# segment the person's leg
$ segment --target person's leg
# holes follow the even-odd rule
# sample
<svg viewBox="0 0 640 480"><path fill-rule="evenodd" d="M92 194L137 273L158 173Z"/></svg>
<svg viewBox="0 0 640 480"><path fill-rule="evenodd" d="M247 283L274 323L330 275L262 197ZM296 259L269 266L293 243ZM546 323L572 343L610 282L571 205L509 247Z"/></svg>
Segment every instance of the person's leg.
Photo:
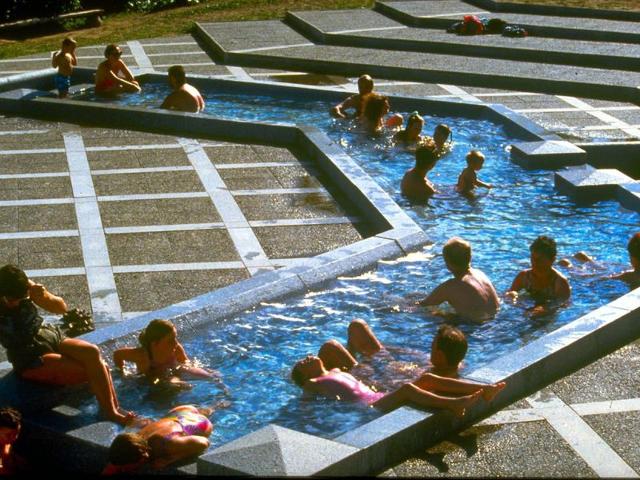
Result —
<svg viewBox="0 0 640 480"><path fill-rule="evenodd" d="M59 386L74 385L88 382L87 373L81 363L71 359L55 353L50 353L40 356L43 363L41 366L23 371L20 375L24 379L46 384Z"/></svg>
<svg viewBox="0 0 640 480"><path fill-rule="evenodd" d="M484 384L465 379L457 379L439 376L428 372L412 383L418 387L425 390L457 394L468 395L477 392L481 392L483 397L487 401L491 401L499 391L503 389L506 384L503 381L495 384Z"/></svg>
<svg viewBox="0 0 640 480"><path fill-rule="evenodd" d="M351 352L358 352L367 355L371 355L380 351L383 347L368 324L363 319L355 319L350 324L348 328L348 347Z"/></svg>
<svg viewBox="0 0 640 480"><path fill-rule="evenodd" d="M397 408L409 402L421 407L432 408L448 409L457 416L461 416L465 414L466 408L477 401L481 394L479 391L471 395L453 398L440 396L422 389L413 384L408 383L393 392L389 393L373 404L373 406L384 411L389 411Z"/></svg>
<svg viewBox="0 0 640 480"><path fill-rule="evenodd" d="M110 373L108 369L102 360L98 346L76 338L66 338L60 345L59 350L62 355L74 360L83 366L86 373L87 379L96 397L99 404L107 418L118 423L125 424L134 416L129 413L124 414L120 413L118 403Z"/></svg>
<svg viewBox="0 0 640 480"><path fill-rule="evenodd" d="M331 340L324 343L319 351L318 356L323 362L326 369L330 370L334 368L344 369L348 370L357 364L356 360L346 348L336 340Z"/></svg>

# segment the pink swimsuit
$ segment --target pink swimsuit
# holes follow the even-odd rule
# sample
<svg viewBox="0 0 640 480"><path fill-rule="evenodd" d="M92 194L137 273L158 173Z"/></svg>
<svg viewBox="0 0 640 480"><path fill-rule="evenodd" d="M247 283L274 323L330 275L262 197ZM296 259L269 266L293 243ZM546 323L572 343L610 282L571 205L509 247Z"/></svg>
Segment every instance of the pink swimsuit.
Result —
<svg viewBox="0 0 640 480"><path fill-rule="evenodd" d="M322 376L315 379L316 386L320 387L325 395L330 396L334 396L341 400L358 402L370 405L386 395L381 392L376 392L363 383L356 379L351 375L344 372L336 372L332 371L327 375Z"/></svg>

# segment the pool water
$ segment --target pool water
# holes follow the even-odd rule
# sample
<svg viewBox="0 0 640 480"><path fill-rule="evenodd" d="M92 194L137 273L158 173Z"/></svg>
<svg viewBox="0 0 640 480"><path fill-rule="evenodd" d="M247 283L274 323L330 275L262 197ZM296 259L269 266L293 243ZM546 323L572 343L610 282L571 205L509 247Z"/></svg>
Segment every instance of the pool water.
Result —
<svg viewBox="0 0 640 480"><path fill-rule="evenodd" d="M506 291L519 270L529 267L529 244L540 234L552 236L558 243L559 259L583 249L595 258L597 263L559 269L568 277L572 287L571 304L544 318L533 318L529 311L534 302L525 298L516 305L504 304L495 319L481 324L460 323L470 345L463 371L467 372L510 352L629 291L625 283L602 279L610 273L627 268L626 242L637 229L638 215L611 201L580 207L554 190L552 171L526 171L509 161L509 144L517 140L500 125L484 120L433 116L421 111L426 121L424 133L430 134L437 123L447 123L454 131L453 148L428 175L439 191L426 206L412 206L399 193L399 183L405 170L414 165L414 154L391 145L387 137L369 137L347 122L328 117L329 103L204 92L207 114L228 119L306 124L320 128L351 155L423 229L434 244L402 258L378 262L377 268L363 274L339 278L326 288L287 299L285 303L264 304L217 327L190 332L180 332L187 353L203 365L220 371L231 394L226 397L219 386L209 381L193 381L194 388L174 396L157 398L133 380L115 380L121 405L157 419L172 406L183 403L208 405L227 397L232 405L214 414L213 448L272 423L331 439L379 415L375 410L333 400L304 398L289 378L292 363L310 353L316 353L323 342L333 337L346 344L346 329L352 318L363 318L370 324L383 343L391 347L398 360L425 365L431 341L438 325L445 320L428 310L417 308L412 304L450 276L441 255L442 244L453 235L467 239L473 247L472 265L488 274L500 294ZM464 156L473 148L481 150L487 158L477 177L495 186L489 191L481 189L473 200L457 195L454 184L465 165ZM144 85L144 94L123 96L118 103L156 107L170 90L165 85ZM379 374L369 381L385 381L382 364L372 361ZM95 412L95 402L85 400L82 410ZM149 401L139 405L141 390Z"/></svg>

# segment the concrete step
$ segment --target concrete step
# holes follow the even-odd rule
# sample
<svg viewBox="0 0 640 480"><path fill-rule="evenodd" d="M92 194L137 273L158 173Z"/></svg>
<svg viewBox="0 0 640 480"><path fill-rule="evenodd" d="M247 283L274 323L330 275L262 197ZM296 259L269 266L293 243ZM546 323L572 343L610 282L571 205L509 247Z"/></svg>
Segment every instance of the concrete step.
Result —
<svg viewBox="0 0 640 480"><path fill-rule="evenodd" d="M463 36L448 33L442 30L408 27L372 10L360 9L360 10L288 12L286 18L287 23L304 35L318 43L369 48L441 53L456 55L485 57L601 68L613 68L621 70L640 71L640 45L616 43L612 42L580 41L542 37L510 38L497 35Z"/></svg>
<svg viewBox="0 0 640 480"><path fill-rule="evenodd" d="M460 1L450 0L436 1L430 0L399 1L397 2L377 1L375 5L376 10L396 20L411 26L434 28L445 28L457 21L462 20L463 15L472 14L487 18L500 18L511 24L516 24L522 26L532 35L581 40L590 40L631 43L640 43L640 27L638 22L587 18L581 18L541 15L490 12Z"/></svg>
<svg viewBox="0 0 640 480"><path fill-rule="evenodd" d="M570 66L559 67L553 64L494 59L490 61L476 57L335 46L305 44L299 47L294 43L299 41L292 29L283 22L265 22L265 29L276 30L280 38L287 39L290 43L268 49L256 48L256 39L249 36L259 27L253 21L251 27L237 22L198 24L197 33L217 58L228 64L253 67L283 69L319 73L357 76L367 72L376 77L430 83L441 83L559 94L635 102L640 100L640 74L601 69Z"/></svg>

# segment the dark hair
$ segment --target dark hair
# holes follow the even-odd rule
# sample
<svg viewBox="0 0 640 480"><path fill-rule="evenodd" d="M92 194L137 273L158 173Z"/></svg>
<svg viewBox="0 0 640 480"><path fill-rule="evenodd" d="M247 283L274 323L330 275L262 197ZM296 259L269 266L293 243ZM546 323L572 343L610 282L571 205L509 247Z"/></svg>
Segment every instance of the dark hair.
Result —
<svg viewBox="0 0 640 480"><path fill-rule="evenodd" d="M640 232L633 235L629 241L627 247L630 256L640 260Z"/></svg>
<svg viewBox="0 0 640 480"><path fill-rule="evenodd" d="M19 428L21 424L22 416L20 412L15 409L11 407L2 407L0 410L0 428L6 428L15 429Z"/></svg>
<svg viewBox="0 0 640 480"><path fill-rule="evenodd" d="M451 264L456 267L465 268L469 266L471 259L471 247L469 243L461 238L457 237L453 237L446 242L442 250L444 258Z"/></svg>
<svg viewBox="0 0 640 480"><path fill-rule="evenodd" d="M451 130L449 126L445 124L439 124L435 127L434 132L434 137L438 132L442 132L446 134L445 142L451 134Z"/></svg>
<svg viewBox="0 0 640 480"><path fill-rule="evenodd" d="M139 433L124 433L117 436L113 441L109 449L108 456L109 463L117 466L134 464L140 462L145 455L150 455L151 451L147 441Z"/></svg>
<svg viewBox="0 0 640 480"><path fill-rule="evenodd" d="M384 106L388 101L388 97L376 93L372 93L367 96L367 100L365 105L363 114L366 119L373 123L377 123L384 115Z"/></svg>
<svg viewBox="0 0 640 480"><path fill-rule="evenodd" d="M443 353L447 361L450 366L456 366L462 361L466 354L468 348L468 344L465 336L463 332L457 328L443 323L438 329L434 342L435 346Z"/></svg>
<svg viewBox="0 0 640 480"><path fill-rule="evenodd" d="M531 252L536 252L541 253L550 259L554 259L557 253L556 242L552 238L543 235L536 238L529 248Z"/></svg>
<svg viewBox="0 0 640 480"><path fill-rule="evenodd" d="M295 384L302 388L307 379L305 375L301 372L300 366L302 362L302 360L296 363L293 368L291 372L291 378Z"/></svg>
<svg viewBox="0 0 640 480"><path fill-rule="evenodd" d="M77 44L77 42L71 37L65 37L62 42L62 46L78 45Z"/></svg>
<svg viewBox="0 0 640 480"><path fill-rule="evenodd" d="M105 58L107 58L111 55L113 55L120 56L122 52L116 44L109 44L105 49L104 54Z"/></svg>
<svg viewBox="0 0 640 480"><path fill-rule="evenodd" d="M365 90L364 94L372 93L374 85L373 79L368 75L366 74L363 75L358 78L358 86L359 90Z"/></svg>
<svg viewBox="0 0 640 480"><path fill-rule="evenodd" d="M0 295L12 299L21 299L26 297L28 292L29 286L28 278L24 271L13 265L9 264L1 268L0 269Z"/></svg>
<svg viewBox="0 0 640 480"><path fill-rule="evenodd" d="M149 350L152 343L157 341L174 331L174 326L170 321L162 319L153 319L140 334L138 338L140 343L145 349Z"/></svg>
<svg viewBox="0 0 640 480"><path fill-rule="evenodd" d="M484 161L485 159L484 155L478 150L472 150L467 154L466 158L467 164L470 165L475 160L479 160Z"/></svg>
<svg viewBox="0 0 640 480"><path fill-rule="evenodd" d="M183 67L179 65L173 65L168 70L168 76L173 77L180 86L186 83L186 76L185 71Z"/></svg>
<svg viewBox="0 0 640 480"><path fill-rule="evenodd" d="M416 149L415 155L416 159L415 167L422 169L429 169L433 167L438 159L433 141L427 141L420 144Z"/></svg>

